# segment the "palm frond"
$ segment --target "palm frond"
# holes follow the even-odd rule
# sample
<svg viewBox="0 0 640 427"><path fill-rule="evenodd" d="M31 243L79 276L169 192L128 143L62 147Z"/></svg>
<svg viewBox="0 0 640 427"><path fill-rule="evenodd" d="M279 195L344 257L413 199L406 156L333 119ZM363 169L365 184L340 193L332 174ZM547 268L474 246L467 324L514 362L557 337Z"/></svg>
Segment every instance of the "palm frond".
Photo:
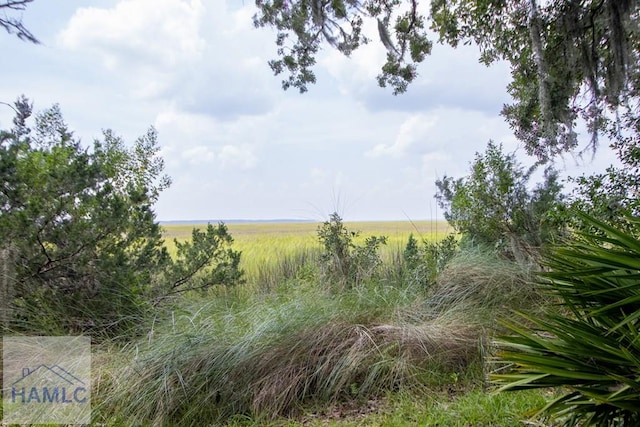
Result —
<svg viewBox="0 0 640 427"><path fill-rule="evenodd" d="M552 313L539 317L518 313L519 320L503 322L512 335L501 337L497 343L500 351L497 359L510 364L510 370L491 376L501 391L552 387L561 391L560 396L547 404L541 412L555 417L566 425L628 426L640 423L640 241L636 237L640 228L640 220L634 217L628 220L635 226L631 232L620 230L585 214L577 213L593 231L579 234L575 240L553 250L546 258L547 272L540 274L540 288L560 299L560 313Z"/></svg>

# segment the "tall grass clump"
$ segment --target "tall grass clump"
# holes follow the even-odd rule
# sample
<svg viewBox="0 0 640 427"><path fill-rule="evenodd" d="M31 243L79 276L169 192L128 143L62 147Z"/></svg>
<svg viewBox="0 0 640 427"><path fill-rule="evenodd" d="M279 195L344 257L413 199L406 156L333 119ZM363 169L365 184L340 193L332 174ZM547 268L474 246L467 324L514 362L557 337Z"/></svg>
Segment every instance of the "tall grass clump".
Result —
<svg viewBox="0 0 640 427"><path fill-rule="evenodd" d="M269 292L277 289L283 283L293 280L312 280L317 274L317 267L320 257L320 249L311 247L301 247L295 252L283 254L270 262L265 262L261 263L255 267L253 280L257 291L264 292Z"/></svg>
<svg viewBox="0 0 640 427"><path fill-rule="evenodd" d="M498 316L508 314L511 310L524 307L531 308L541 305L543 301L534 283L533 276L538 267L534 264L518 263L505 259L497 252L488 248L475 246L466 248L458 252L447 264L442 273L437 276L436 282L429 295L429 299L433 305L438 307L442 310L448 310L454 307L462 308L473 307L482 309L475 311L490 317L487 321L491 324Z"/></svg>
<svg viewBox="0 0 640 427"><path fill-rule="evenodd" d="M435 375L460 372L479 359L479 328L462 318L443 314L428 316L421 312L409 315L421 293L415 289L386 286L362 286L337 294L317 286L300 284L286 292L242 300L198 302L201 308L175 313L154 331L154 336L128 350L133 361L112 376L97 408L101 416L127 424L188 425L199 423L219 423L238 415L262 419L294 414L305 405L380 395L386 391L421 386Z"/></svg>

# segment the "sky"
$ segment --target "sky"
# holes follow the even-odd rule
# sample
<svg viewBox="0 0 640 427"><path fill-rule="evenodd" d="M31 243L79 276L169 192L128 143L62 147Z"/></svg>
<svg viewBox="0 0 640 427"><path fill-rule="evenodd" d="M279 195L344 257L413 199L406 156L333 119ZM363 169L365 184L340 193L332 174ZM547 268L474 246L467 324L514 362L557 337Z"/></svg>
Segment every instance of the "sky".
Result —
<svg viewBox="0 0 640 427"><path fill-rule="evenodd" d="M85 144L101 138L103 129L110 129L131 143L151 126L156 127L167 173L173 180L172 186L163 192L155 208L158 220L296 219L322 221L335 210L347 221L390 220L426 220L443 218L434 198L436 179L446 176L464 177L476 152L483 152L489 139L503 144L505 151L518 153L523 163L532 163L498 112L510 99L505 89L510 79L508 64L480 65L476 47L464 46L454 49L436 44L432 54L418 69L419 76L403 96L378 87L375 77L385 60L385 50L379 42L367 44L348 58L327 47L319 53L315 70L319 82L305 94L281 89L282 76L274 76L266 61L276 58L275 33L272 29L255 29L251 21L256 9L252 0L34 0L22 14L23 23L42 43L36 46L0 32L1 67L0 102L12 103L22 93L32 100L37 111L58 103L70 128ZM593 162L578 162L570 155L557 164L566 176L603 169L614 157L602 146ZM0 130L11 127L12 109L0 104ZM375 25L367 22L365 29L376 42Z"/></svg>

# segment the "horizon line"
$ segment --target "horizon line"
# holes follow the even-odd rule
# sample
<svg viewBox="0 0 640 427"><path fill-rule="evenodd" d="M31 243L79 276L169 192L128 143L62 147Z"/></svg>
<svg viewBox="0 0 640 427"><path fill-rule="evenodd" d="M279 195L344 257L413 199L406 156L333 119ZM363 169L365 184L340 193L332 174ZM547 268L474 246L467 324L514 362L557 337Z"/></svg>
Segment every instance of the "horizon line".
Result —
<svg viewBox="0 0 640 427"><path fill-rule="evenodd" d="M310 223L317 223L327 221L325 220L307 219L285 218L250 219L234 218L232 219L188 219L166 220L158 220L159 223L164 224L174 224L178 223L189 224L224 223L270 223L279 222L283 223L287 222ZM436 221L447 221L443 218L432 219L408 219L342 219L346 222L413 222Z"/></svg>

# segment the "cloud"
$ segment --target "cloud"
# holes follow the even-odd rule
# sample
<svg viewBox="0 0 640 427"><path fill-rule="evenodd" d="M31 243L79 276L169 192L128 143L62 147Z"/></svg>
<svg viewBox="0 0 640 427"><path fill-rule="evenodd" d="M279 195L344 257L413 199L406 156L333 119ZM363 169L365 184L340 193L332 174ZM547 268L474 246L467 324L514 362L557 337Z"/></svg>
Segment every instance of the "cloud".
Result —
<svg viewBox="0 0 640 427"><path fill-rule="evenodd" d="M258 162L258 158L253 152L251 147L247 145L225 145L219 148L203 145L186 147L179 151L173 147L169 150L164 150L162 154L175 156L177 152L183 166L189 167L206 165L213 166L218 166L223 169L248 170L255 168ZM171 162L173 166L179 166L175 161Z"/></svg>
<svg viewBox="0 0 640 427"><path fill-rule="evenodd" d="M409 149L417 142L426 141L429 135L429 131L436 125L438 119L422 114L415 114L408 117L401 126L393 143L389 144L378 144L372 149L366 152L366 156L376 157L385 156L400 157L406 154Z"/></svg>
<svg viewBox="0 0 640 427"><path fill-rule="evenodd" d="M399 96L393 96L391 88L379 88L375 77L379 74L386 59L385 48L372 35L372 42L359 48L348 58L333 49L320 58L319 63L339 85L342 93L353 97L371 111L400 111L404 112L427 111L439 108L460 108L478 111L494 115L498 114L504 104L509 102L510 98L506 92L506 85L510 79L508 63L498 62L486 67L478 62L479 53L477 47L460 45L456 48L436 44L432 52L418 68L418 77L410 84L407 92ZM365 25L366 34L377 34L376 30L369 25Z"/></svg>
<svg viewBox="0 0 640 427"><path fill-rule="evenodd" d="M187 112L208 115L223 119L233 119L243 115L256 115L265 113L272 109L279 91L273 80L267 64L265 32L248 27L251 23L247 5L232 11L224 0L203 1L199 0L121 0L110 9L92 8L79 8L58 36L59 46L71 52L86 53L100 59L104 68L124 86L122 91L137 101L165 102Z"/></svg>
<svg viewBox="0 0 640 427"><path fill-rule="evenodd" d="M259 115L267 113L274 108L277 93L273 86L268 85L265 78L255 71L256 67L245 60L239 59L234 63L226 66L216 63L204 63L196 70L192 69L184 70L176 76L174 84L167 88L162 95L173 100L176 107L186 112L206 115L226 120L232 120L244 115Z"/></svg>
<svg viewBox="0 0 640 427"><path fill-rule="evenodd" d="M59 34L58 41L63 47L73 50L86 50L93 51L100 55L108 68L114 69L132 62L154 68L171 68L199 58L206 42L199 36L199 31L203 8L200 0L183 1L179 0L120 0L113 9L87 8L79 8L71 18L66 28Z"/></svg>
<svg viewBox="0 0 640 427"><path fill-rule="evenodd" d="M338 83L341 93L355 95L360 95L372 85L376 85L375 79L386 59L386 51L383 45L378 42L377 33L378 33L376 20L366 19L363 25L363 34L375 35L375 39L371 42L363 45L357 49L348 57L341 53L335 49L330 49L318 57L318 64L327 71Z"/></svg>
<svg viewBox="0 0 640 427"><path fill-rule="evenodd" d="M232 10L226 1L213 1L207 3L204 20L208 23L202 30L202 34L206 41L201 60L194 66L182 68L176 75L175 82L163 96L173 99L177 107L187 112L214 116L219 119L232 120L241 116L262 115L271 111L282 94L267 64L270 51L273 47L270 30L253 28L251 16L254 12L254 7L248 5Z"/></svg>
<svg viewBox="0 0 640 427"><path fill-rule="evenodd" d="M238 121L221 121L207 115L187 113L178 111L166 111L159 114L156 120L155 125L161 137L163 148L163 153L169 157L167 163L172 169L174 174L186 173L191 171L191 166L206 166L206 173L210 174L215 170L237 170L244 171L255 168L258 163L258 157L255 152L257 145L237 142L248 140L260 142L259 138L255 137L259 130L259 124L253 123L253 118L244 118Z"/></svg>
<svg viewBox="0 0 640 427"><path fill-rule="evenodd" d="M319 53L317 70L318 82L303 97L294 91L282 92L280 85L281 76L273 76L266 62L277 56L273 30L252 28L253 3L223 0L100 0L101 8L88 8L83 0L65 0L66 14L56 2L34 2L33 21L43 21L56 13L58 43L28 48L16 40L8 62L3 67L15 87L34 97L37 109L59 101L72 129L87 142L103 128L112 128L131 142L152 123L157 128L167 171L175 184L162 195L157 210L160 219L299 217L325 219L328 212L338 208L349 219L415 219L429 216L435 179L445 173L456 177L465 174L474 152L483 150L488 139L505 142L505 149L515 149L510 129L498 115L508 77L477 64L475 48L462 53L448 48L437 49L419 69L420 79L403 95L394 97L388 89L378 88L375 80L386 54L376 41L355 52L349 60L329 47ZM3 88L4 100L15 99L14 89ZM3 37L0 44L13 46L13 38ZM9 126L11 115L7 114L0 125ZM378 39L374 26L371 37Z"/></svg>
<svg viewBox="0 0 640 427"><path fill-rule="evenodd" d="M258 159L252 151L251 147L243 144L239 146L233 145L226 145L222 147L219 154L219 158L223 167L226 168L237 168L243 170L247 170L252 169L256 166Z"/></svg>
<svg viewBox="0 0 640 427"><path fill-rule="evenodd" d="M191 165L197 165L209 163L212 163L216 156L215 155L213 150L209 147L200 145L194 147L188 148L182 151L181 156L184 159Z"/></svg>

